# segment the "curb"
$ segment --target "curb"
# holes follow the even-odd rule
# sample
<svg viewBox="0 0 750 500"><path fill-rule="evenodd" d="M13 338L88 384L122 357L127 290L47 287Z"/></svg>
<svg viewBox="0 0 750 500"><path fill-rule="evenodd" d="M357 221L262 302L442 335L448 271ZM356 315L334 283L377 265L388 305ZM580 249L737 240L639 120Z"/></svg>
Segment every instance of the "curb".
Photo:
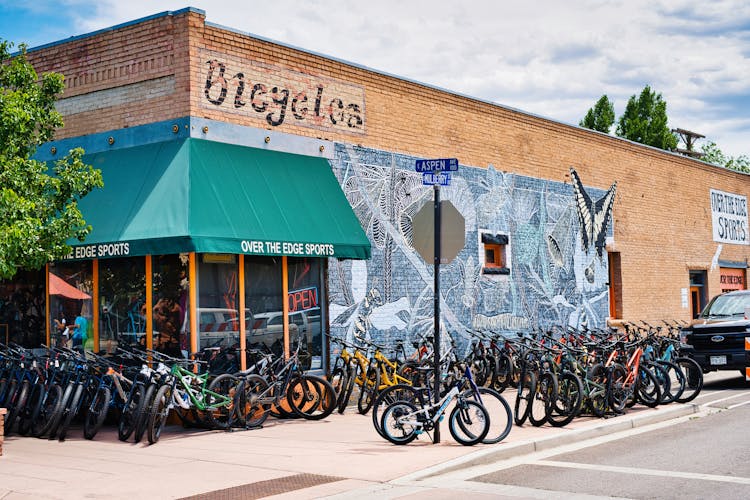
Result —
<svg viewBox="0 0 750 500"><path fill-rule="evenodd" d="M588 427L568 431L560 434L537 439L531 439L494 448L490 448L472 453L423 470L400 479L419 480L442 474L472 467L509 459L528 454L632 429L641 427L698 413L702 410L700 405L688 403L630 416L614 417L608 422Z"/></svg>

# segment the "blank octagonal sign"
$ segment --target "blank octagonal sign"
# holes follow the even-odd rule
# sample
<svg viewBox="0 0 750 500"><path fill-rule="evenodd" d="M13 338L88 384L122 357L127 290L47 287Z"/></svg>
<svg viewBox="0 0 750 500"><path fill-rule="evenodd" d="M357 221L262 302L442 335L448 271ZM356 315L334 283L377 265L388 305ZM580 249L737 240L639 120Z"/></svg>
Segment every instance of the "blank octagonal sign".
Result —
<svg viewBox="0 0 750 500"><path fill-rule="evenodd" d="M440 264L449 264L465 246L465 219L453 204L447 200L441 200L441 229L441 242L440 251L441 255ZM413 246L428 264L434 264L434 202L430 201L424 204L415 215L412 220L413 232Z"/></svg>

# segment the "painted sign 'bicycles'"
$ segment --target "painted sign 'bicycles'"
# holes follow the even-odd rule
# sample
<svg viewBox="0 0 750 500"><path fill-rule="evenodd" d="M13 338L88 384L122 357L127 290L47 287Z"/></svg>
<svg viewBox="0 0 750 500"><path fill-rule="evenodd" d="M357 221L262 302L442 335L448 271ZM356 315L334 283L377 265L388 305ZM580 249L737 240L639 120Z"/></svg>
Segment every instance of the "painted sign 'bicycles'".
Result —
<svg viewBox="0 0 750 500"><path fill-rule="evenodd" d="M357 85L297 72L252 60L221 55L203 49L200 54L206 80L202 84L201 107L221 110L263 120L268 126L277 127L288 124L330 130L346 131L360 134L364 134L364 89Z"/></svg>

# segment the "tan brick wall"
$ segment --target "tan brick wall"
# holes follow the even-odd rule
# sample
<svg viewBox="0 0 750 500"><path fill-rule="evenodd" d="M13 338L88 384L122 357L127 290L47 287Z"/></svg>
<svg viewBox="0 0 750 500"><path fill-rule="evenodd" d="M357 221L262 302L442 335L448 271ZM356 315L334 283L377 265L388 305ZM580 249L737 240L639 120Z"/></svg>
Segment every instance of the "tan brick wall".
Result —
<svg viewBox="0 0 750 500"><path fill-rule="evenodd" d="M189 115L426 157L457 157L463 165L486 167L489 163L501 170L557 181L569 181L568 167L575 167L586 185L606 189L616 179L618 188L614 212L615 244L611 249L620 252L623 318L655 320L666 317L688 319L689 310L682 308L680 290L689 286L689 269L708 269L709 296L719 292L719 271L710 267L718 246L712 239L709 188L750 196L750 177L660 151L373 72L205 24L204 16L192 11L178 16L160 18L34 52L29 57L39 68L61 72L67 76L66 98L131 85L173 77L174 93L66 115L66 126L58 137L75 136ZM319 81L329 82L341 89L362 89L365 101L363 130L302 126L290 118L274 129L255 113L217 110L206 104L204 92L209 52L241 65L250 60L261 68L268 84L281 86L285 82L299 86L299 79L309 78L312 86ZM720 259L744 262L750 255L748 246L724 244ZM99 94L117 100L122 93ZM243 95L249 101L248 87ZM227 101L235 97L228 91Z"/></svg>

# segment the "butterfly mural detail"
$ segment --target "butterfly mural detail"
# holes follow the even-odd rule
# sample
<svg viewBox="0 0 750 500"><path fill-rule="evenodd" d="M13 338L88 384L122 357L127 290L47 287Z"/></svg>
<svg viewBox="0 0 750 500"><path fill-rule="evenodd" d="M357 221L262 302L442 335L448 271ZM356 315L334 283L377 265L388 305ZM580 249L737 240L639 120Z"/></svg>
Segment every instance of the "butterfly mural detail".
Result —
<svg viewBox="0 0 750 500"><path fill-rule="evenodd" d="M598 256L602 259L606 241L607 229L614 203L617 183L613 183L603 197L594 202L587 193L576 171L570 168L576 207L580 224L580 233L584 250L588 252L592 246L596 249Z"/></svg>

